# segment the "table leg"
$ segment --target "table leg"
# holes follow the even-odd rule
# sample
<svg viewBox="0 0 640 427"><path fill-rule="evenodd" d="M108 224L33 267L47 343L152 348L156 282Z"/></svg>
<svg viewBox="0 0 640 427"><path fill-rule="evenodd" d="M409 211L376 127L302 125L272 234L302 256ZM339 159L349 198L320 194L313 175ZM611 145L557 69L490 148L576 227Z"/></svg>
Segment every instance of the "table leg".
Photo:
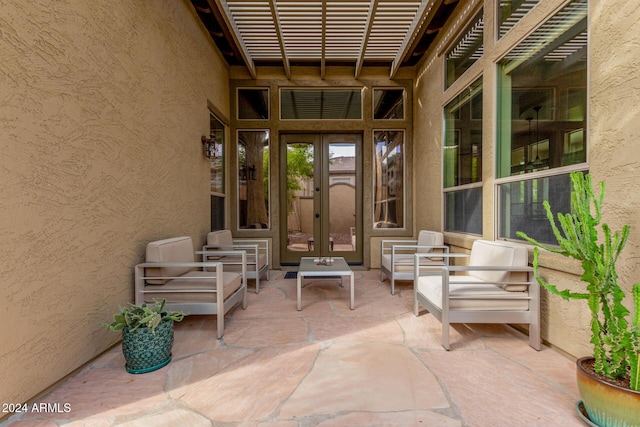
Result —
<svg viewBox="0 0 640 427"><path fill-rule="evenodd" d="M297 279L297 310L301 312L301 294L302 280L302 276L301 272L298 272Z"/></svg>
<svg viewBox="0 0 640 427"><path fill-rule="evenodd" d="M355 301L354 282L354 274L355 273L351 272L350 277L350 306L351 310L354 310L355 306Z"/></svg>

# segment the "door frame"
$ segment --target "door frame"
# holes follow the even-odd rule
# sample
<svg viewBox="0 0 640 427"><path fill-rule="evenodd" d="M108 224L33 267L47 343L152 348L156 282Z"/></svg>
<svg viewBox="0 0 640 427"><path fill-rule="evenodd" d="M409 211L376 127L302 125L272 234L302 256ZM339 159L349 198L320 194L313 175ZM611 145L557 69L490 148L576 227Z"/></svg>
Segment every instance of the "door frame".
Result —
<svg viewBox="0 0 640 427"><path fill-rule="evenodd" d="M280 250L280 265L298 265L301 257L306 256L329 256L344 257L347 262L353 265L363 265L362 227L363 221L362 196L363 192L362 171L362 158L363 132L303 132L289 131L280 133L279 139L280 153L280 195L279 208L281 245ZM314 150L313 215L313 225L314 241L329 241L330 227L329 198L329 147L331 143L336 143L335 138L346 134L355 144L355 189L356 193L355 210L355 231L356 245L354 251L342 251L322 252L322 245L314 245L312 251L289 251L287 242L289 236L288 227L287 184L287 142L285 138L300 134L302 142L313 143Z"/></svg>

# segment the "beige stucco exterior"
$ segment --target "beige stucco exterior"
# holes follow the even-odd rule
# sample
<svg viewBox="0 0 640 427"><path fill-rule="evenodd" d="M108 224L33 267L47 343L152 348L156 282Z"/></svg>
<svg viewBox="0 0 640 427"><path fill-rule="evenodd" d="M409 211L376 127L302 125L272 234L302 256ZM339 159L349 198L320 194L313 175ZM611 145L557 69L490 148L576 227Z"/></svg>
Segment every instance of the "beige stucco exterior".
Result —
<svg viewBox="0 0 640 427"><path fill-rule="evenodd" d="M198 246L209 229L209 164L202 153L201 135L209 135L209 102L228 118L228 68L188 1L98 1L68 0L49 2L4 2L0 10L0 69L1 94L0 113L0 294L0 402L25 402L117 342L120 334L106 331L99 323L109 321L117 306L133 300L132 267L142 260L147 241L178 235L191 235Z"/></svg>
<svg viewBox="0 0 640 427"><path fill-rule="evenodd" d="M231 142L237 129L269 128L275 153L280 132L361 132L365 148L379 124L371 122L370 104L364 107L364 123L305 123L276 122L237 123L233 115L235 87L256 86L271 88L272 105L277 105L278 86L407 86L407 101L414 111L401 122L389 126L407 129L407 230L393 232L363 227L364 266L379 267L380 239L415 236L418 229L442 229L442 107L477 78L483 77L483 238L494 238L496 225L494 177L496 62L543 20L562 6L563 0L543 0L516 28L496 43L493 32L496 1L464 0L416 70L402 70L397 80L388 80L388 70L364 70L360 79L353 79L353 67L328 68L323 80L315 67L293 67L289 80L279 68L258 68L258 80L251 80L244 69L228 67L187 1L61 0L43 6L32 2L3 3L0 15L0 95L0 326L0 402L23 402L35 396L117 342L119 335L106 332L99 322L107 322L117 306L133 299L132 266L141 261L147 241L177 235L190 235L199 246L210 227L209 164L203 156L199 137L209 132L209 104L228 125L228 176L238 161ZM640 55L638 29L640 9L628 0L590 0L588 110L589 169L596 181L607 181L605 220L617 231L624 223L632 226L631 236L619 265L620 282L627 291L640 277L636 269L640 251L640 152L637 137L640 133ZM542 291L542 336L547 342L574 357L590 354L587 307L579 301L565 302ZM485 55L445 92L443 88L443 51L482 4L485 12ZM277 266L281 241L278 213L279 181L271 180L271 230L237 230L234 206L238 190L228 184L228 224L238 236L258 235L273 240L273 265ZM544 276L564 287L579 288L579 267L575 263L549 255L543 257ZM363 224L371 224L372 151L365 149L362 158L363 190ZM445 240L459 250L469 250L473 238L449 233ZM280 158L274 155L270 166L278 178Z"/></svg>

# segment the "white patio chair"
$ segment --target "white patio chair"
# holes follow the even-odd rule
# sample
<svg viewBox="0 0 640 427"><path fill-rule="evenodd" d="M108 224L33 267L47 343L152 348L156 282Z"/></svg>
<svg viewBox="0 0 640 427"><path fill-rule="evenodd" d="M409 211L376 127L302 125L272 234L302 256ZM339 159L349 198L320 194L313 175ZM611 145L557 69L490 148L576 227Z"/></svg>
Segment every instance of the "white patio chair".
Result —
<svg viewBox="0 0 640 427"><path fill-rule="evenodd" d="M444 238L443 233L434 231L420 230L417 240L382 240L381 245L381 265L380 280L384 282L385 276L389 278L391 283L391 294L395 295L395 280L404 280L409 281L413 280L414 272L415 253L449 253L449 248L444 243ZM435 265L440 266L448 264L448 258L428 257L430 258L420 258L420 262L426 265Z"/></svg>
<svg viewBox="0 0 640 427"><path fill-rule="evenodd" d="M477 240L473 243L468 265L458 266L425 267L416 262L414 273L414 315L419 316L419 306L423 307L442 323L442 346L449 351L449 324L454 323L482 323L529 324L529 345L539 351L541 347L540 332L540 296L539 285L533 278L533 269L528 266L528 252L526 247L512 243L482 240ZM429 254L415 254L416 261L424 257L434 256ZM440 273L434 276L434 269Z"/></svg>

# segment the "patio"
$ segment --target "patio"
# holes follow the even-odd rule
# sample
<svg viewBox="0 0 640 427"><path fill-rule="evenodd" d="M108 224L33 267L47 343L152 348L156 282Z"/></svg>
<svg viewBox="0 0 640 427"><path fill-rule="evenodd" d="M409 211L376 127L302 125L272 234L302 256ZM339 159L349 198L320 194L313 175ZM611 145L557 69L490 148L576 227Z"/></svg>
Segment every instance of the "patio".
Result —
<svg viewBox="0 0 640 427"><path fill-rule="evenodd" d="M411 283L398 282L396 296L389 295L389 281L380 282L378 269L356 271L356 308L349 310L348 287L340 288L334 280L306 281L300 313L296 309L296 279L283 279L285 271L271 271L271 280L262 282L260 295L250 291L248 309L236 308L229 316L223 341L215 340L215 322L212 316L190 316L176 326L172 363L157 371L142 375L126 374L119 345L111 349L35 401L49 404L48 412L28 412L7 418L1 426L151 426L162 425L193 426L436 426L518 426L583 425L574 409L579 398L572 361L546 346L539 353L528 346L527 337L503 325L456 325L452 332L452 349L449 353L440 346L440 324L426 312L417 318L412 314L413 294Z"/></svg>

